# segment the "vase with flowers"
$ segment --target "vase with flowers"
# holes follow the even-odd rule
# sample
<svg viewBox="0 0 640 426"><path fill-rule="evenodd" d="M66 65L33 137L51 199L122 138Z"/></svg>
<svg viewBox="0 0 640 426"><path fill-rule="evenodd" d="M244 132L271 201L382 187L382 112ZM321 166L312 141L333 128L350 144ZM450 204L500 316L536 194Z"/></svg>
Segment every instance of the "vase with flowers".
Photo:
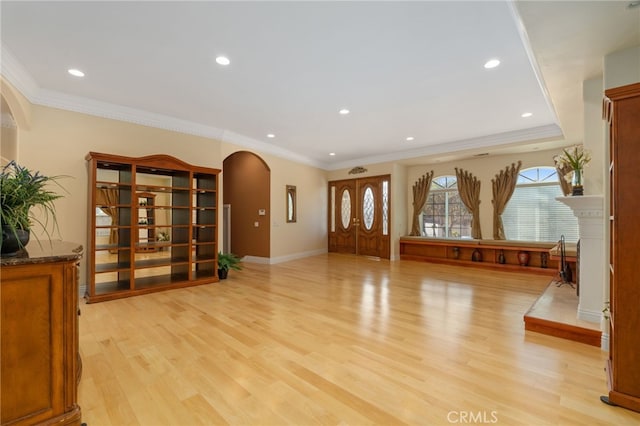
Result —
<svg viewBox="0 0 640 426"><path fill-rule="evenodd" d="M584 194L583 181L583 171L585 167L591 160L591 156L588 150L584 149L583 145L576 145L572 147L564 149L561 155L556 158L556 163L565 168L571 171L565 175L565 178L569 180L572 186L572 196L580 196Z"/></svg>

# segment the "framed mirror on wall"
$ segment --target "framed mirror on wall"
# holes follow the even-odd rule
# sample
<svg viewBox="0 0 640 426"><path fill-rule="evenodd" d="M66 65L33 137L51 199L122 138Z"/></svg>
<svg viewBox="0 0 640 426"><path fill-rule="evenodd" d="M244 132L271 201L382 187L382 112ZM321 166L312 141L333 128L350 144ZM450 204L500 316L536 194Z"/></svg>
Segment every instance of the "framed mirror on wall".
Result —
<svg viewBox="0 0 640 426"><path fill-rule="evenodd" d="M293 223L297 221L297 213L296 190L296 186L286 185L286 223Z"/></svg>

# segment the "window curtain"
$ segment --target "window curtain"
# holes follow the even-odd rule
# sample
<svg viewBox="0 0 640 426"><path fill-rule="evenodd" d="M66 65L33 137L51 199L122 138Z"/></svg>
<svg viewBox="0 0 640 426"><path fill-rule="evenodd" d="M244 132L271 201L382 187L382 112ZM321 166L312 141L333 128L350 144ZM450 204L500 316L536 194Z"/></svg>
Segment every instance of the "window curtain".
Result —
<svg viewBox="0 0 640 426"><path fill-rule="evenodd" d="M461 169L455 168L457 180L457 188L462 201L472 215L471 232L472 239L482 239L482 235L481 231L479 218L480 192L481 183L477 178L467 171Z"/></svg>
<svg viewBox="0 0 640 426"><path fill-rule="evenodd" d="M495 175L495 179L492 179L492 185L493 197L492 201L493 207L493 238L496 240L504 240L506 239L501 215L504 211L514 192L518 178L518 175L522 164L519 160L517 164L512 163L510 167L508 166L498 174Z"/></svg>
<svg viewBox="0 0 640 426"><path fill-rule="evenodd" d="M434 171L425 174L413 184L413 218L412 227L410 235L413 236L422 236L422 231L420 221L420 214L421 214L428 197L433 177Z"/></svg>
<svg viewBox="0 0 640 426"><path fill-rule="evenodd" d="M560 186L564 196L567 196L572 193L573 188L571 182L572 174L571 174L573 170L570 166L566 165L561 165L556 162L555 167L558 175L559 181Z"/></svg>
<svg viewBox="0 0 640 426"><path fill-rule="evenodd" d="M118 245L118 230L114 227L118 225L118 210L116 206L118 203L118 189L99 189L96 194L96 205L107 215L111 218L112 229L110 227L109 245ZM115 250L108 250L112 253L118 252Z"/></svg>

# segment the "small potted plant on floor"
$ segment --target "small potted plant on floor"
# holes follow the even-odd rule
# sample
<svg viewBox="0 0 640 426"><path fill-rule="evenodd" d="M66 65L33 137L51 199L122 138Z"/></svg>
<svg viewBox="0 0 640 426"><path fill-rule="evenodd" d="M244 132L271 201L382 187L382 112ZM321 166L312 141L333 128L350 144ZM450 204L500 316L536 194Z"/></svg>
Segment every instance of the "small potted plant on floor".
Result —
<svg viewBox="0 0 640 426"><path fill-rule="evenodd" d="M228 270L233 269L239 271L242 269L241 263L242 259L232 253L226 253L218 252L218 275L219 279L226 279L228 274Z"/></svg>
<svg viewBox="0 0 640 426"><path fill-rule="evenodd" d="M46 234L50 238L47 226L51 224L54 230L57 229L57 224L54 201L62 196L46 188L50 183L54 183L61 187L56 181L60 176L50 177L31 171L25 167L18 165L14 160L3 167L0 176L0 221L2 229L0 244L1 248L0 253L2 257L16 256L21 249L25 247L29 240L31 227L35 223L40 224ZM31 207L40 207L43 216L34 216Z"/></svg>

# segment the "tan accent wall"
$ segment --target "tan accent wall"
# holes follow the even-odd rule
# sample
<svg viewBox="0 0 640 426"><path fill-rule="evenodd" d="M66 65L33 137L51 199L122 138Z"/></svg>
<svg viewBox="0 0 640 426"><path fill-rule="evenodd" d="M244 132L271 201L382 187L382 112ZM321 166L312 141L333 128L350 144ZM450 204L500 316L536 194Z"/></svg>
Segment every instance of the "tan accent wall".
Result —
<svg viewBox="0 0 640 426"><path fill-rule="evenodd" d="M0 137L0 162L2 166L13 160L17 160L17 128L14 126L7 125L4 122L0 128L1 132ZM2 114L8 114L9 110L2 109ZM4 100L2 102L3 106L5 105Z"/></svg>
<svg viewBox="0 0 640 426"><path fill-rule="evenodd" d="M90 151L110 153L131 156L140 156L161 153L171 155L192 164L222 169L222 160L235 152L247 150L235 145L215 140L52 108L28 104L19 93L13 93L15 99L21 98L20 109L28 112L30 127L22 130L18 121L19 161L26 166L49 175L69 175L62 183L69 193L56 202L61 239L87 244L87 177L85 155ZM327 250L327 181L349 178L348 169L328 172L318 168L256 151L266 163L271 171L269 190L269 221L264 223L269 230L268 257L273 261L281 261L307 254L321 253ZM460 161L409 166L391 162L365 166L370 171L357 177L390 174L392 203L391 253L392 259L397 256L400 236L407 234L411 211L411 185L424 171L434 169L437 175L454 173L454 166L467 168L482 180L481 226L485 237L492 233L491 178L503 167L519 159L523 160L523 168L552 164L552 157L559 152L553 150L514 155L495 156ZM286 223L285 217L286 198L285 185L295 185L297 189L297 223ZM83 266L80 283L85 282ZM218 223L222 223L222 208ZM221 199L225 199L223 185ZM3 80L3 91L7 83Z"/></svg>
<svg viewBox="0 0 640 426"><path fill-rule="evenodd" d="M253 152L263 159L271 171L270 182L270 262L278 262L302 256L327 252L327 172L321 169L260 152ZM286 223L286 185L294 185L297 189L297 221L293 223ZM225 158L238 151L250 151L232 144L223 143L220 150ZM222 175L222 182L226 181L226 170Z"/></svg>
<svg viewBox="0 0 640 426"><path fill-rule="evenodd" d="M0 92L7 104L19 129L26 130L30 128L31 124L31 105L29 101L12 85L2 76L0 74Z"/></svg>
<svg viewBox="0 0 640 426"><path fill-rule="evenodd" d="M225 178L223 183L224 203L231 206L231 252L242 257L247 256L270 257L270 219L271 215L270 200L270 170L266 163L257 155L246 151L241 151L233 153L223 161L223 171ZM260 210L264 211L264 215L259 214Z"/></svg>
<svg viewBox="0 0 640 426"><path fill-rule="evenodd" d="M161 153L171 155L191 164L222 169L223 158L243 148L212 139L175 132L32 104L28 104L31 123L30 129L22 129L18 123L19 162L33 170L38 170L47 175L67 175L60 181L68 193L55 202L58 215L59 233L52 234L54 238L77 242L87 247L88 183L85 156L90 151L132 156L141 156ZM265 225L270 228L269 255L281 260L326 251L326 172L320 169L262 153L255 152L266 161L271 171L271 184L269 190L272 223L266 221ZM285 184L297 185L298 189L298 222L285 225ZM83 258L81 268L81 286L86 283L85 262ZM43 233L36 227L33 232L43 238ZM222 223L222 211L220 207L218 223ZM221 205L224 195L223 187L221 183ZM219 243L223 239L219 228ZM220 178L224 182L224 172Z"/></svg>
<svg viewBox="0 0 640 426"><path fill-rule="evenodd" d="M174 156L186 162L206 167L221 168L220 151L220 143L214 140L149 127L36 105L31 105L32 124L29 130L18 129L19 159L21 164L33 170L37 170L47 175L66 175L60 182L68 193L64 193L64 197L55 202L60 233L54 233L52 237L83 244L86 249L88 237L87 228L88 205L88 179L85 155L91 151L131 156L141 156L161 153ZM86 283L85 267L86 255L81 264L81 285ZM33 230L41 239L46 238L37 227Z"/></svg>

